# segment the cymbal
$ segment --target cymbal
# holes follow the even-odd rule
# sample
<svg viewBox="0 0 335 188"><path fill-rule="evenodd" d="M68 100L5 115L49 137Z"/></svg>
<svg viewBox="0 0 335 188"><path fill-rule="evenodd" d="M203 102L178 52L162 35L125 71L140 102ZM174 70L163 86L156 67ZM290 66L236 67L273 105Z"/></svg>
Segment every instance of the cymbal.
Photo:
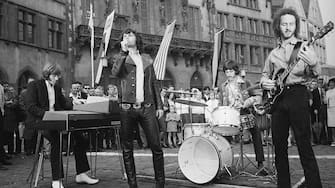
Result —
<svg viewBox="0 0 335 188"><path fill-rule="evenodd" d="M193 106L207 107L208 105L202 102L192 100L180 98L179 98L175 100L175 102L188 105Z"/></svg>
<svg viewBox="0 0 335 188"><path fill-rule="evenodd" d="M198 93L187 92L185 91L173 90L168 90L165 92L170 93L184 94L194 95Z"/></svg>

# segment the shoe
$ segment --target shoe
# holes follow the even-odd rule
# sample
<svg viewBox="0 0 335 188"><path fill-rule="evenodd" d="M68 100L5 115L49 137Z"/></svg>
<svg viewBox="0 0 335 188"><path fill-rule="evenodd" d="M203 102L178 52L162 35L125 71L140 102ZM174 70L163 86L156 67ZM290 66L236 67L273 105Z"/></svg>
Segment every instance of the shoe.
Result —
<svg viewBox="0 0 335 188"><path fill-rule="evenodd" d="M12 165L12 163L6 160L3 160L0 162L4 165Z"/></svg>
<svg viewBox="0 0 335 188"><path fill-rule="evenodd" d="M52 181L52 188L64 188L63 184L62 183L60 180L55 180L57 181Z"/></svg>
<svg viewBox="0 0 335 188"><path fill-rule="evenodd" d="M8 170L8 168L4 167L5 166L0 165L0 170Z"/></svg>
<svg viewBox="0 0 335 188"><path fill-rule="evenodd" d="M76 175L75 180L76 183L80 184L84 184L93 185L98 183L99 181L99 179L94 179L90 177L85 173L80 173L82 174Z"/></svg>
<svg viewBox="0 0 335 188"><path fill-rule="evenodd" d="M335 142L332 142L330 146L335 147Z"/></svg>
<svg viewBox="0 0 335 188"><path fill-rule="evenodd" d="M161 144L161 145L163 148L167 148L169 147L165 144Z"/></svg>

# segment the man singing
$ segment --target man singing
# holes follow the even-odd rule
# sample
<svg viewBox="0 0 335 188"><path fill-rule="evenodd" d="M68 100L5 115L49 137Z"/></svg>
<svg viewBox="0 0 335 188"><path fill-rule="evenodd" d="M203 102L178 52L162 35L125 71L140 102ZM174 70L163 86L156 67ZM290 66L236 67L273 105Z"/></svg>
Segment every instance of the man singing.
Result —
<svg viewBox="0 0 335 188"><path fill-rule="evenodd" d="M153 155L153 163L157 188L163 188L165 183L164 164L163 152L160 143L160 135L158 123L156 118L160 118L163 114L162 103L152 63L152 59L148 56L141 54L142 47L142 43L141 39L133 29L126 29L121 36L121 52L113 58L112 67L112 75L121 79L121 98L120 102L121 110L121 140L123 151L123 156L129 187L133 188L137 188L136 173L133 152L133 130L139 123L142 127L148 140L148 144L152 151Z"/></svg>
<svg viewBox="0 0 335 188"><path fill-rule="evenodd" d="M305 182L308 188L322 188L318 166L311 146L310 137L311 135L308 96L308 92L305 84L308 78L316 76L321 71L320 66L317 62L317 57L312 46L308 46L303 42L298 54L299 61L288 76L286 80L284 90L276 106L274 106L272 114L272 136L275 149L275 163L278 174L278 187L283 188L291 187L288 157L288 144L287 140L290 126L293 130L296 141L302 166L304 170ZM295 10L285 8L280 10L275 16L273 22L273 29L279 43L277 47L271 51L265 62L261 84L265 90L269 90L275 88L275 84L274 77L278 70L282 68L286 69L289 63L290 57L296 44L302 41L298 39L299 27L300 25L298 16Z"/></svg>
<svg viewBox="0 0 335 188"><path fill-rule="evenodd" d="M37 121L41 121L46 111L68 110L72 109L72 104L66 100L64 96L61 92L61 88L56 82L60 79L61 70L58 64L52 63L45 63L42 74L43 78L39 80L29 83L27 90L25 102L27 109L27 118L26 122L27 128L33 128ZM80 132L73 132L74 150L77 174L75 178L76 183L95 184L100 180L91 178L85 173L90 170L86 154L86 150L88 147L88 142ZM63 169L60 169L60 160L59 131L53 130L48 131L44 131L43 136L51 142L51 150L50 157L52 176L52 188L64 188L61 180L63 177Z"/></svg>

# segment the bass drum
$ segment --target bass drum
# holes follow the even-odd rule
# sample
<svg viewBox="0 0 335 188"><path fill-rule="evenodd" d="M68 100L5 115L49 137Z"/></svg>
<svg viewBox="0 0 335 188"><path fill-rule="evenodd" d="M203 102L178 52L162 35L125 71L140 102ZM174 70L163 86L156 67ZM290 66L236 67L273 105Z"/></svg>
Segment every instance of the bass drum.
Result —
<svg viewBox="0 0 335 188"><path fill-rule="evenodd" d="M178 163L181 170L185 177L192 182L197 184L201 184L208 183L216 177L224 173L225 167L231 167L233 163L233 152L231 147L228 141L223 137L219 135L215 134L207 134L200 136L194 136L184 141L179 150L178 157Z"/></svg>

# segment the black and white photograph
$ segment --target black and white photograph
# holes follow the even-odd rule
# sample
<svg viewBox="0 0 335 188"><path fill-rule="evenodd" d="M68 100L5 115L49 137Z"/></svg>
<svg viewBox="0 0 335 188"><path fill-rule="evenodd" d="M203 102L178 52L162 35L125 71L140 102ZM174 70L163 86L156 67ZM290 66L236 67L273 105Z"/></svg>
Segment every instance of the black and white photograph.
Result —
<svg viewBox="0 0 335 188"><path fill-rule="evenodd" d="M335 18L335 0L0 0L0 187L7 188L165 188L335 188Z"/></svg>

